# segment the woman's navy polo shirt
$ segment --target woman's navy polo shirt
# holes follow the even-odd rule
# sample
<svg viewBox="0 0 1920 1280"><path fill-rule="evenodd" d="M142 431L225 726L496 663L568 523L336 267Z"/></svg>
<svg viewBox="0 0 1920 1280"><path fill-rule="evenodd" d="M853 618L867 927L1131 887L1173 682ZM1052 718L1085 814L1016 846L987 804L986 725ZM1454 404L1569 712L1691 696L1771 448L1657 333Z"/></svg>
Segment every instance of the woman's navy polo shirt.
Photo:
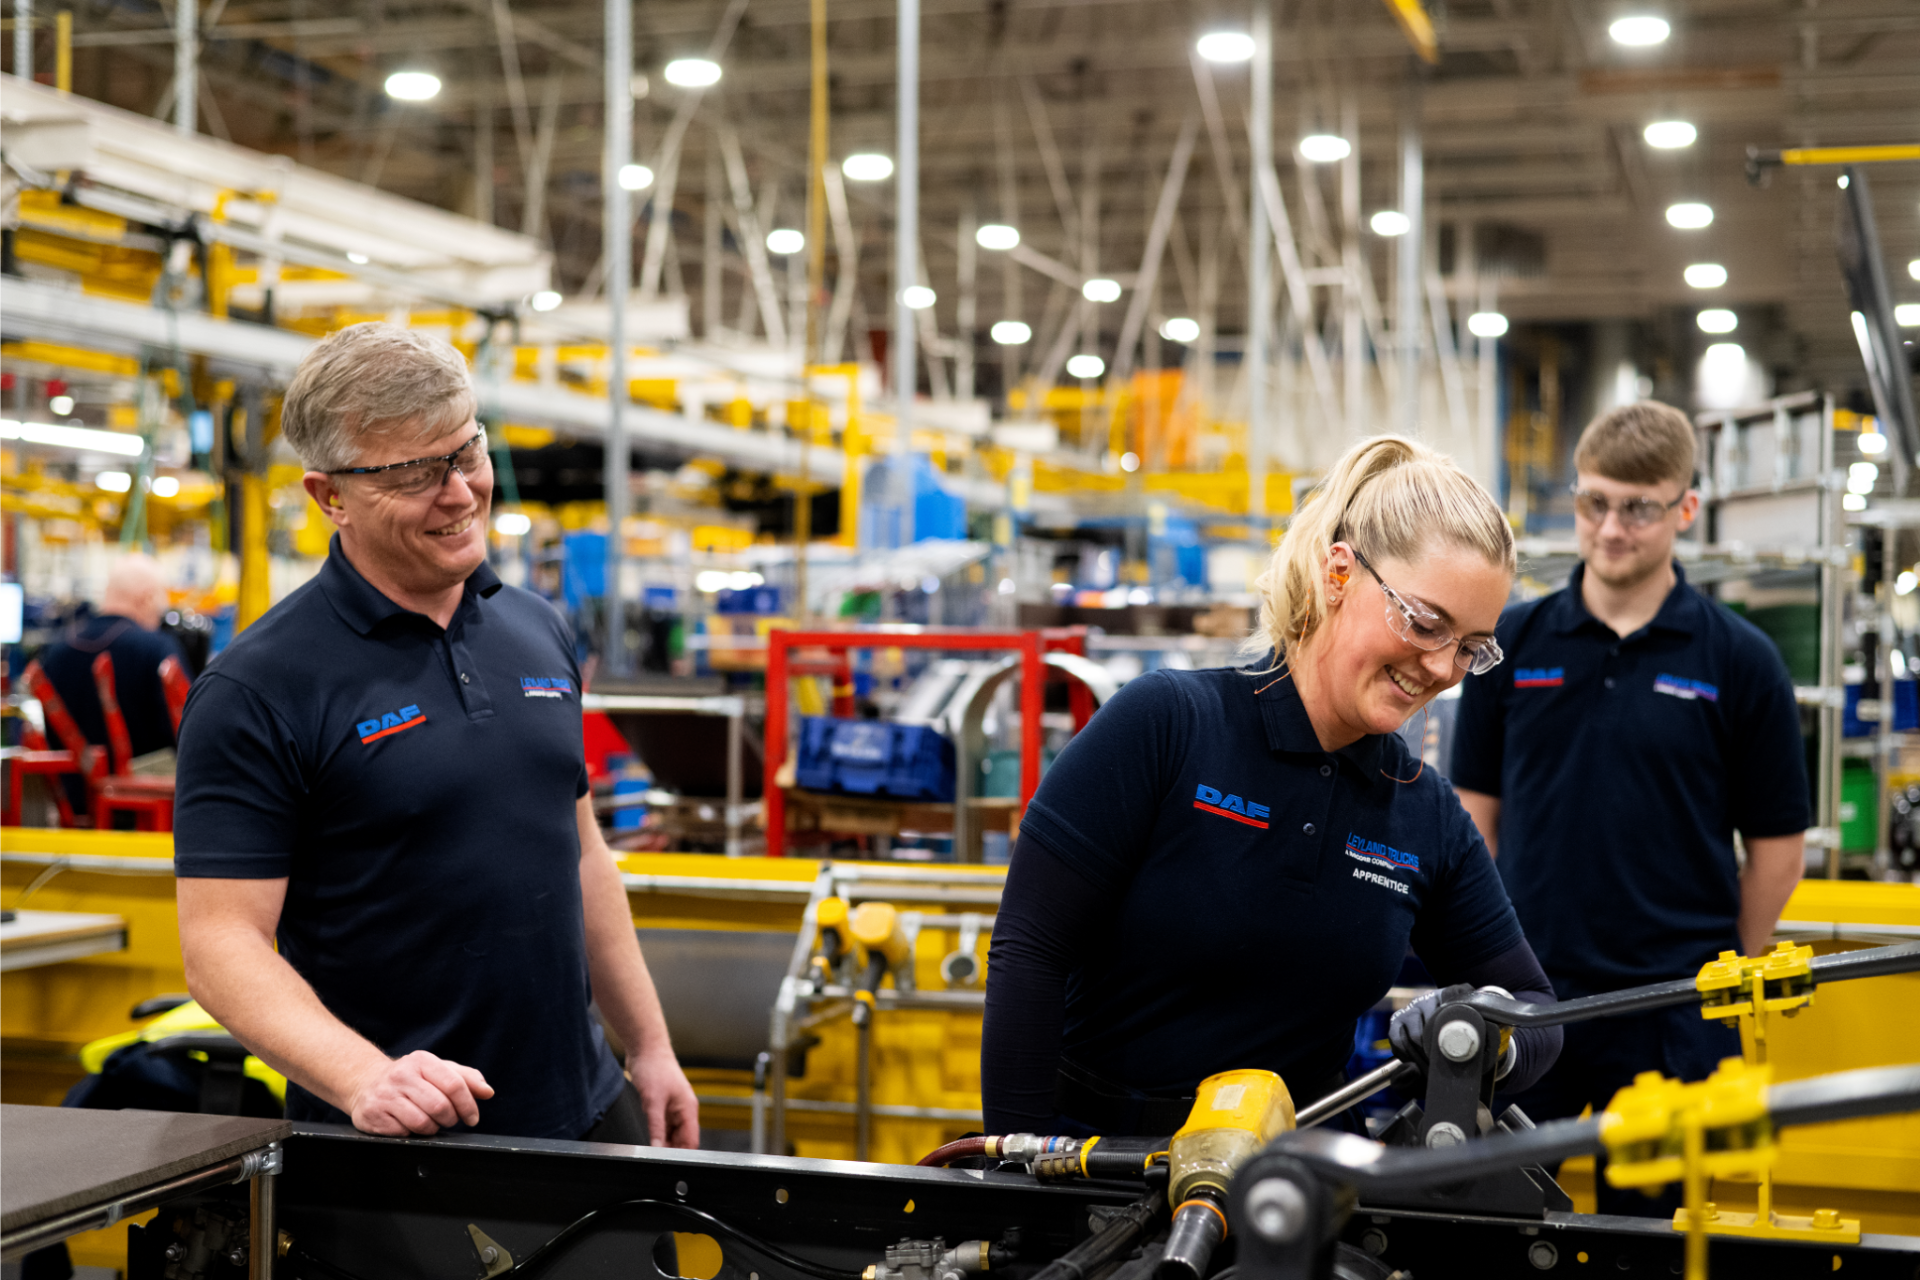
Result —
<svg viewBox="0 0 1920 1280"><path fill-rule="evenodd" d="M1732 836L1773 837L1803 832L1810 819L1800 718L1790 676L1774 644L1757 628L1691 587L1676 563L1676 583L1650 624L1624 639L1588 612L1581 594L1584 566L1576 567L1567 588L1505 611L1496 632L1507 662L1463 691L1456 724L1451 775L1460 787L1500 798L1499 868L1539 959L1563 997L1692 975L1722 950L1737 949L1740 888Z"/></svg>
<svg viewBox="0 0 1920 1280"><path fill-rule="evenodd" d="M478 1131L512 1136L579 1138L617 1096L624 1081L589 1007L576 802L586 789L578 674L565 626L544 600L502 584L488 566L475 570L447 629L394 603L352 568L336 539L320 573L242 634L196 681L183 717L174 834L178 876L289 879L278 935L280 951L333 1014L395 1058L418 1048L481 1069L497 1094L481 1105ZM290 1118L344 1122L348 1117L298 1086L289 1086Z"/></svg>
<svg viewBox="0 0 1920 1280"><path fill-rule="evenodd" d="M1119 894L1112 927L1092 945L1068 981L1063 1051L1067 1058L1111 1080L1151 1093L1181 1093L1220 1070L1258 1066L1297 1083L1327 1079L1349 1057L1355 1020L1383 997L1399 973L1409 942L1441 982L1518 944L1520 928L1487 851L1446 780L1412 756L1397 735L1370 735L1336 752L1323 752L1290 677L1220 669L1156 672L1129 683L1058 756L1022 822L1021 839L1034 839L1098 887Z"/></svg>

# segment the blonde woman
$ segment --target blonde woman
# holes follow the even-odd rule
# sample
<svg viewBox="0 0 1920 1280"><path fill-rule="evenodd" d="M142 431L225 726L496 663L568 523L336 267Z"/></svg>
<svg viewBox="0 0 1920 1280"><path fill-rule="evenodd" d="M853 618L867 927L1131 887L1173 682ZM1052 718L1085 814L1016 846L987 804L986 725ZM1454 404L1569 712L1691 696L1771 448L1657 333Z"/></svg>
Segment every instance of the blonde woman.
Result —
<svg viewBox="0 0 1920 1280"><path fill-rule="evenodd" d="M1514 574L1514 539L1492 497L1449 460L1407 439L1377 436L1349 449L1292 523L1261 582L1260 659L1245 669L1153 673L1129 684L1059 756L1025 816L992 941L982 1065L987 1130L1160 1135L1180 1127L1197 1082L1220 1070L1255 1067L1277 1071L1302 1104L1338 1086L1357 1018L1385 995L1411 945L1441 984L1499 985L1524 999L1551 1001L1552 989L1524 938L1487 850L1447 782L1408 752L1395 730L1442 691L1502 660L1493 633ZM1521 1032L1504 1087L1525 1087L1558 1055L1560 1030ZM1417 1044L1426 1004L1396 1022L1395 1043Z"/></svg>

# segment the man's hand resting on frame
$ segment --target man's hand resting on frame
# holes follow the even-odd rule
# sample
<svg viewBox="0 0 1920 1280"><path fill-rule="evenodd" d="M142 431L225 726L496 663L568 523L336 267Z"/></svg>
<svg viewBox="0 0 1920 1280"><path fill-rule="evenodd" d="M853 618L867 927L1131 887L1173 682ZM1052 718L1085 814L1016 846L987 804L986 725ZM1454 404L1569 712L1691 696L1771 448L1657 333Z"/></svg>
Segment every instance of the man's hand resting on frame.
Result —
<svg viewBox="0 0 1920 1280"><path fill-rule="evenodd" d="M355 1129L381 1136L431 1135L459 1123L476 1124L479 1118L479 1102L494 1097L494 1091L479 1070L441 1058L424 1050L415 1050L369 1074L354 1091L348 1109Z"/></svg>
<svg viewBox="0 0 1920 1280"><path fill-rule="evenodd" d="M699 1144L698 1101L671 1049L664 1052L639 1054L629 1059L628 1066L633 1085L640 1094L646 1116L650 1144L657 1147L697 1148Z"/></svg>

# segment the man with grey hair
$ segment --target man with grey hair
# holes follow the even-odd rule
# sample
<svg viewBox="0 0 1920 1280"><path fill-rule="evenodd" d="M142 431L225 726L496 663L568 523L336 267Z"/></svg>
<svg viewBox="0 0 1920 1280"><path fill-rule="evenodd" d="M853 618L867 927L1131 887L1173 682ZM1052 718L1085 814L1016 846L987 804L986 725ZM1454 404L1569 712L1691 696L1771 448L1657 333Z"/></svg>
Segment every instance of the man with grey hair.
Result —
<svg viewBox="0 0 1920 1280"><path fill-rule="evenodd" d="M503 1135L697 1146L697 1102L676 1060L616 867L593 814L583 758L579 675L566 627L540 598L502 584L485 562L493 474L465 362L448 344L390 324L367 323L336 332L308 353L284 398L282 432L310 468L303 484L337 529L323 570L232 643L196 684L182 724L175 833L180 928L189 987L202 1004L257 1055L288 1075L290 1118L343 1121L379 1135L429 1134L459 1125ZM626 1050L626 1081L589 1003Z"/></svg>

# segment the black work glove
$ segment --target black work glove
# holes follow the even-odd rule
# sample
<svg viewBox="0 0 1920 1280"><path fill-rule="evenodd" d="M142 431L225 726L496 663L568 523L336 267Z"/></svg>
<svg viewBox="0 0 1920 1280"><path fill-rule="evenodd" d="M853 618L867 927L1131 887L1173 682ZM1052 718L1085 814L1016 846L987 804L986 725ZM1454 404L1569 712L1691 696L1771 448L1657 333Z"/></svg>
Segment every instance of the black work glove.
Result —
<svg viewBox="0 0 1920 1280"><path fill-rule="evenodd" d="M1450 1002L1470 994L1475 989L1469 984L1460 984L1440 990L1429 991L1394 1013L1390 1019L1388 1040L1396 1057L1424 1071L1428 1062L1425 1040L1428 1022L1443 999Z"/></svg>

